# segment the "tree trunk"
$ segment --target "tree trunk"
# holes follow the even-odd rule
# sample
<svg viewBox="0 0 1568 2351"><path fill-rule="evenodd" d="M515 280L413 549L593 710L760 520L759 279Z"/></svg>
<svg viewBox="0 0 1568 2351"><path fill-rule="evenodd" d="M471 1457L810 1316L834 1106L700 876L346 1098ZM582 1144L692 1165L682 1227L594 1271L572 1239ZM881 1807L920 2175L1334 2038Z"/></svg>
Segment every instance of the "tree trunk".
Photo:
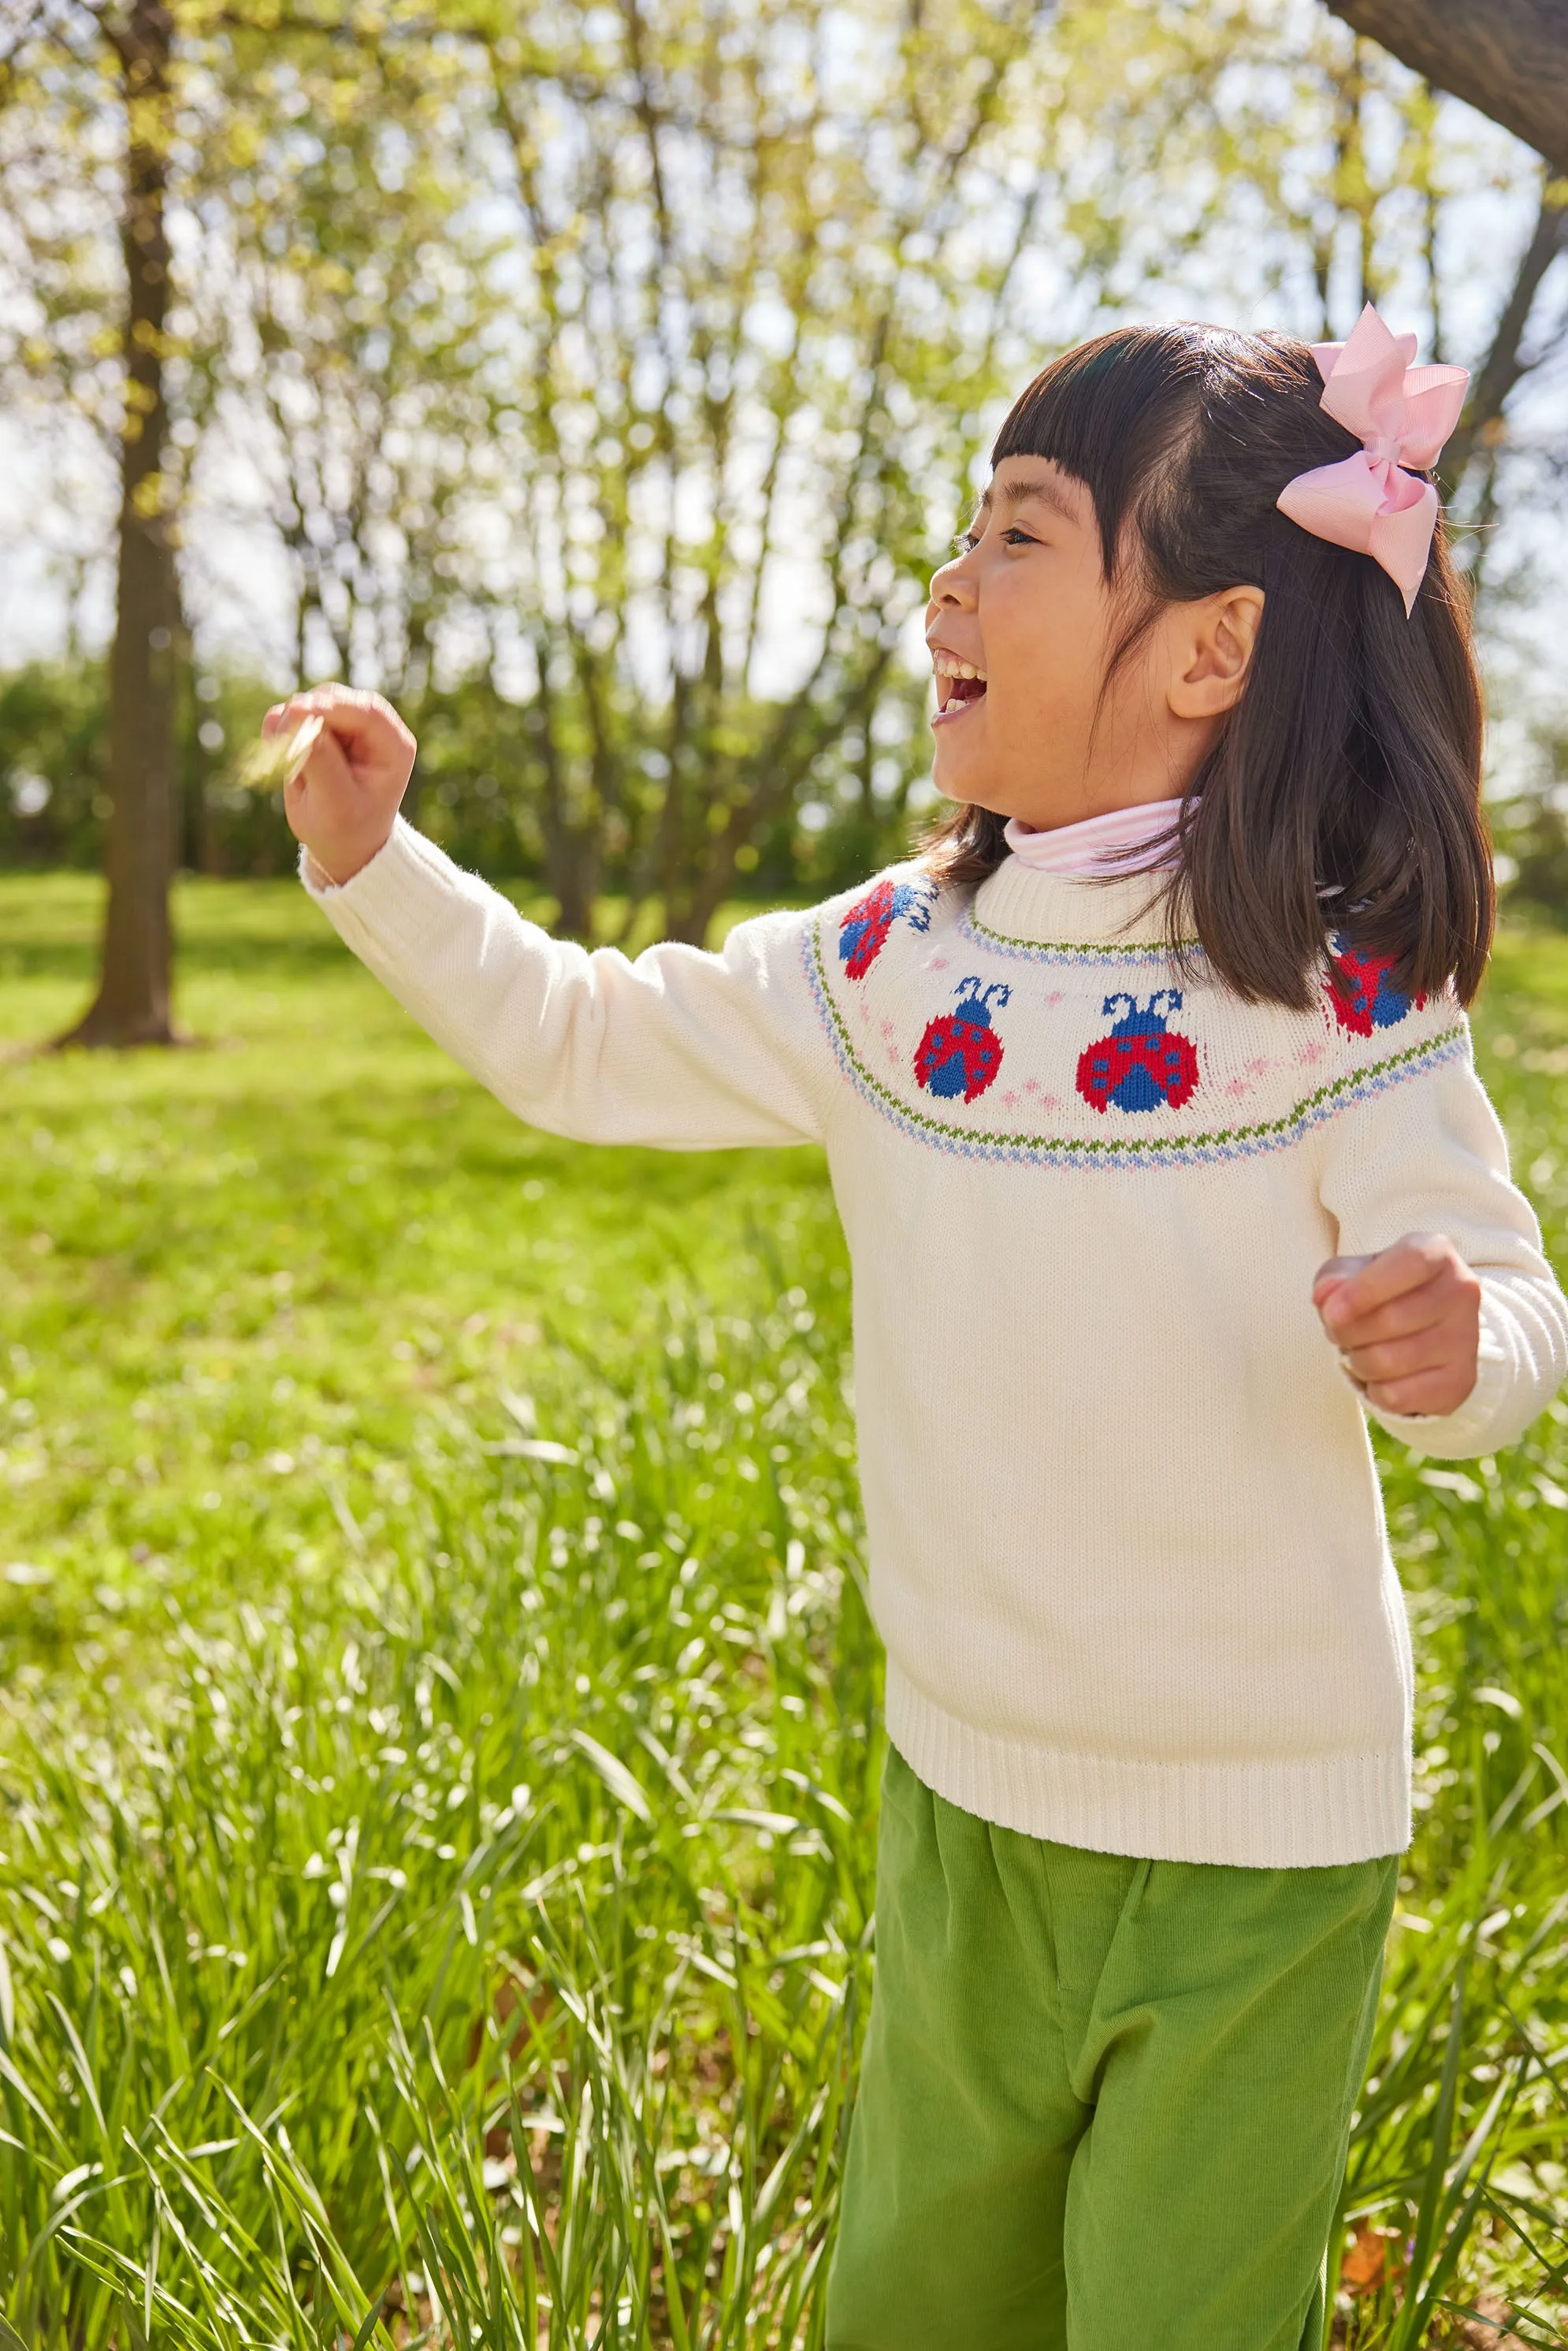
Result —
<svg viewBox="0 0 1568 2351"><path fill-rule="evenodd" d="M166 125L172 18L162 0L133 0L119 29L109 33L120 64L120 92L129 129L121 239L127 279L126 388L122 446L116 630L111 657L108 789L111 802L107 860L109 890L99 991L89 1009L61 1044L130 1046L176 1042L170 1014L170 890L176 844L176 638L180 619L172 528L162 469L167 422L161 359L170 296L169 255L164 214L167 165Z"/></svg>
<svg viewBox="0 0 1568 2351"><path fill-rule="evenodd" d="M551 648L548 634L542 634L535 646L539 682L538 693L524 713L523 723L538 760L542 781L541 817L547 883L559 906L554 928L564 935L591 944L601 866L600 838L597 823L576 806L559 742L554 695L549 674Z"/></svg>
<svg viewBox="0 0 1568 2351"><path fill-rule="evenodd" d="M1538 150L1558 172L1568 172L1568 0L1329 0L1333 12L1440 88L1486 113Z"/></svg>

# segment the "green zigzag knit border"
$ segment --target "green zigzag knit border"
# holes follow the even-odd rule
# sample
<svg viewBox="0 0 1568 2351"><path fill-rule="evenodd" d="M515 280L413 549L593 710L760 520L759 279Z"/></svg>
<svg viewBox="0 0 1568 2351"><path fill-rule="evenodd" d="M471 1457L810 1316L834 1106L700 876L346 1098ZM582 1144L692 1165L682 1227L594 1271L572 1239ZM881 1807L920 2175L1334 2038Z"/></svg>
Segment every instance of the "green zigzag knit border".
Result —
<svg viewBox="0 0 1568 2351"><path fill-rule="evenodd" d="M1173 962L1176 954L1202 955L1201 941L1195 936L1172 942L1130 941L1103 944L1026 940L997 930L980 920L972 903L957 917L960 933L1010 957L1093 965L1110 962Z"/></svg>

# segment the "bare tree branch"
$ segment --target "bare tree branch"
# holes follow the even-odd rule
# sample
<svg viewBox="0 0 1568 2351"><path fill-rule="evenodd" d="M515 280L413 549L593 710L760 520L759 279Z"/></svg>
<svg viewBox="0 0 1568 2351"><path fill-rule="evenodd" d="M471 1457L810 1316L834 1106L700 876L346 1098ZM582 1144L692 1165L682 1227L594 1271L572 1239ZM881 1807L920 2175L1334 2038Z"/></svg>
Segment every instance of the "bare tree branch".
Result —
<svg viewBox="0 0 1568 2351"><path fill-rule="evenodd" d="M1546 354L1525 354L1524 339L1541 282L1558 256L1568 250L1568 200L1549 183L1543 189L1533 233L1521 256L1486 359L1475 376L1464 414L1445 452L1440 480L1443 496L1451 500L1479 449L1490 446L1508 398L1522 377Z"/></svg>
<svg viewBox="0 0 1568 2351"><path fill-rule="evenodd" d="M1568 172L1568 0L1329 0L1334 13L1439 87L1480 110L1542 153L1557 172Z"/></svg>

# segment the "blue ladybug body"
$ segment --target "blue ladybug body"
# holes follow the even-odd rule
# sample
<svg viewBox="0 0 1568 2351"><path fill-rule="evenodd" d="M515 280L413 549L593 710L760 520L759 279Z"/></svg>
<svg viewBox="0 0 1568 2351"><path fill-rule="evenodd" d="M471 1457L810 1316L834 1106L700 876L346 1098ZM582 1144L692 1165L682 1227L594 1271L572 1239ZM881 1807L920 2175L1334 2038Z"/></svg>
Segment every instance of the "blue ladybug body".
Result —
<svg viewBox="0 0 1568 2351"><path fill-rule="evenodd" d="M934 1095L973 1102L994 1081L1002 1063L1003 1048L991 1022L991 1005L1000 1010L1009 999L1011 989L1003 982L984 987L977 976L960 981L956 1010L936 1017L927 1023L914 1060L917 1083Z"/></svg>
<svg viewBox="0 0 1568 2351"><path fill-rule="evenodd" d="M1118 1016L1109 1035L1085 1049L1079 1061L1076 1081L1080 1095L1103 1115L1109 1106L1132 1113L1150 1112L1163 1105L1179 1109L1197 1088L1199 1071L1197 1051L1189 1039L1167 1028L1168 1018L1181 1009L1182 997L1177 989L1156 990L1143 1006L1132 996L1120 992L1104 999L1103 1014Z"/></svg>

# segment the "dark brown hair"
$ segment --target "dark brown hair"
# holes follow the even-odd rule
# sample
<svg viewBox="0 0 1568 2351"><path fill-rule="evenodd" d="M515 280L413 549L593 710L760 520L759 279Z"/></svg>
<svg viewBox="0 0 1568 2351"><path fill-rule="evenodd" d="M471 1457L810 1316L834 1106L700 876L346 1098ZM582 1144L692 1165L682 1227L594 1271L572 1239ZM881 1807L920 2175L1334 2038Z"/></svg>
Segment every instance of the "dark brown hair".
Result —
<svg viewBox="0 0 1568 2351"><path fill-rule="evenodd" d="M1090 491L1099 526L1105 580L1126 598L1129 619L1106 675L1132 654L1162 606L1251 584L1266 598L1245 688L1183 798L1177 860L1166 893L1172 940L1194 930L1217 976L1245 998L1308 1005L1330 929L1346 931L1363 951L1393 957L1397 986L1434 993L1450 979L1467 1004L1481 984L1496 911L1490 841L1480 808L1481 700L1470 643L1469 603L1439 529L1410 619L1393 582L1371 559L1320 540L1277 511L1278 494L1299 472L1347 456L1359 444L1321 409L1322 378L1306 343L1185 323L1113 330L1071 351L1040 374L1016 402L995 442L991 462L1024 455L1052 460ZM973 805L958 808L929 834L924 854L938 880L973 884L1005 858L1004 818Z"/></svg>

